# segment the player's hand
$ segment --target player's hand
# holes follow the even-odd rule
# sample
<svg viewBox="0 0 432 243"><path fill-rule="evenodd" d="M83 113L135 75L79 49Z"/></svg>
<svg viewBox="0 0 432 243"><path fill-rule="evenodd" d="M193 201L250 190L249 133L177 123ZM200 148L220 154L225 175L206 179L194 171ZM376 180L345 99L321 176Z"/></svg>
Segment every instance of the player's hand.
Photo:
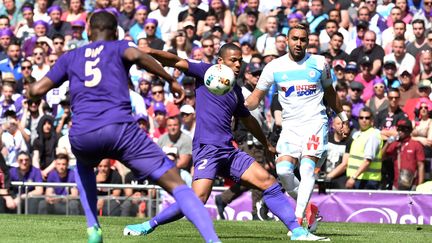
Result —
<svg viewBox="0 0 432 243"><path fill-rule="evenodd" d="M175 104L179 104L183 101L185 97L185 93L183 89L178 82L173 80L170 84L170 88L171 92L174 96L174 102Z"/></svg>

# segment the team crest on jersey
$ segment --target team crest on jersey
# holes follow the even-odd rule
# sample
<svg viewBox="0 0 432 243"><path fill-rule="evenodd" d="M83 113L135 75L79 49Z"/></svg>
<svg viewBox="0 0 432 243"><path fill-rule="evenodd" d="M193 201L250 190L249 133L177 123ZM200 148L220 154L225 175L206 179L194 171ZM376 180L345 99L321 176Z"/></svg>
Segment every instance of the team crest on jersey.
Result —
<svg viewBox="0 0 432 243"><path fill-rule="evenodd" d="M303 96L309 96L315 94L317 90L317 85L315 84L309 84L305 85L294 85L287 88L288 87L283 87L281 88L284 93L285 91L285 97L289 97L291 94L295 92L296 93L298 97Z"/></svg>
<svg viewBox="0 0 432 243"><path fill-rule="evenodd" d="M309 76L312 78L314 78L316 75L315 71L313 70L312 69L309 73Z"/></svg>

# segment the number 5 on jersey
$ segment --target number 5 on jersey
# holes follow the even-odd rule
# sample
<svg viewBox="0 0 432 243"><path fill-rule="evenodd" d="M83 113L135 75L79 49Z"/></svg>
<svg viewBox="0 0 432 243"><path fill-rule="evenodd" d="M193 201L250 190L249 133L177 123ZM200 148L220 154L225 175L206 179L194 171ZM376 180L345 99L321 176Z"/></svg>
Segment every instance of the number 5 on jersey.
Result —
<svg viewBox="0 0 432 243"><path fill-rule="evenodd" d="M93 61L86 61L85 64L85 72L86 80L83 84L87 87L94 87L98 85L100 83L102 76L100 69L97 66L100 60L99 56L98 58ZM86 79L88 78L92 78L90 80Z"/></svg>

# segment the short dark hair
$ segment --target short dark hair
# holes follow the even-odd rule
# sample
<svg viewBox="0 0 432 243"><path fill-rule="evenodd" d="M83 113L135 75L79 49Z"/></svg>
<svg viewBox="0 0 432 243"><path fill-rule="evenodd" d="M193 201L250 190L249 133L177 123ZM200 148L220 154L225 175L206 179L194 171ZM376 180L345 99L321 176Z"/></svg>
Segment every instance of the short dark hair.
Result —
<svg viewBox="0 0 432 243"><path fill-rule="evenodd" d="M225 55L228 50L233 50L241 52L241 48L236 45L233 43L227 43L225 44L220 48L218 52L218 56L221 57Z"/></svg>
<svg viewBox="0 0 432 243"><path fill-rule="evenodd" d="M18 158L20 155L24 155L30 158L31 158L30 154L26 151L21 150L21 152L20 150L17 156Z"/></svg>
<svg viewBox="0 0 432 243"><path fill-rule="evenodd" d="M309 29L305 26L307 25L302 24L298 24L294 26L295 27L290 28L288 32L288 36L289 36L291 31L295 29L299 30L303 30L306 31L308 38L309 36ZM318 33L317 36L319 36Z"/></svg>
<svg viewBox="0 0 432 243"><path fill-rule="evenodd" d="M101 12L94 13L91 15L90 20L90 25L91 29L96 29L100 31L111 31L115 33L117 29L117 25L118 25L116 17L112 14L106 11L99 11Z"/></svg>
<svg viewBox="0 0 432 243"><path fill-rule="evenodd" d="M56 39L60 39L64 41L65 39L65 38L62 34L58 33L57 33L53 35L51 39L53 40Z"/></svg>
<svg viewBox="0 0 432 243"><path fill-rule="evenodd" d="M388 93L393 92L399 93L397 94L400 95L400 90L397 88L391 88L388 90Z"/></svg>
<svg viewBox="0 0 432 243"><path fill-rule="evenodd" d="M337 25L339 28L339 23L337 21L330 19L326 21L326 26L328 22L329 23L333 23Z"/></svg>
<svg viewBox="0 0 432 243"><path fill-rule="evenodd" d="M345 100L341 100L341 106L349 106L352 110L352 103L349 101Z"/></svg>
<svg viewBox="0 0 432 243"><path fill-rule="evenodd" d="M422 19L416 19L412 21L412 25L419 23L422 24L423 27L425 27L425 21Z"/></svg>
<svg viewBox="0 0 432 243"><path fill-rule="evenodd" d="M406 29L406 23L404 21L400 20L396 20L395 22L394 20L393 26L395 26L397 24L403 24Z"/></svg>
<svg viewBox="0 0 432 243"><path fill-rule="evenodd" d="M63 153L59 153L56 155L56 159L63 159L67 161L69 164L69 156L67 154Z"/></svg>
<svg viewBox="0 0 432 243"><path fill-rule="evenodd" d="M365 106L362 108L361 108L359 113L360 115L360 112L366 112L370 113L370 114L373 119L374 115L372 111L369 107Z"/></svg>
<svg viewBox="0 0 432 243"><path fill-rule="evenodd" d="M334 32L336 33L332 34L331 39L335 36L341 37L343 41L344 37L343 34L342 34L339 32Z"/></svg>
<svg viewBox="0 0 432 243"><path fill-rule="evenodd" d="M342 90L346 90L347 92L348 88L349 88L347 83L345 82L337 82L335 88L336 91Z"/></svg>

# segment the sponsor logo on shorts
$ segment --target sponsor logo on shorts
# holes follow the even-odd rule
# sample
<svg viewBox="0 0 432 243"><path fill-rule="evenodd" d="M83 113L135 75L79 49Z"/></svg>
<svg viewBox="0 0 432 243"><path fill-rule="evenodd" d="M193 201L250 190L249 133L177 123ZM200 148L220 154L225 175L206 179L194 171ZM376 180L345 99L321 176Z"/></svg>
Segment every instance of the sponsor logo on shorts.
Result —
<svg viewBox="0 0 432 243"><path fill-rule="evenodd" d="M309 139L307 145L307 149L310 150L312 149L313 146L313 150L317 150L318 149L320 137L316 136L317 135L312 135Z"/></svg>
<svg viewBox="0 0 432 243"><path fill-rule="evenodd" d="M308 84L306 85L296 85L288 87L283 87L281 88L284 93L285 91L285 97L289 97L295 91L298 97L303 96L309 96L315 94L317 91L317 85L315 84Z"/></svg>

